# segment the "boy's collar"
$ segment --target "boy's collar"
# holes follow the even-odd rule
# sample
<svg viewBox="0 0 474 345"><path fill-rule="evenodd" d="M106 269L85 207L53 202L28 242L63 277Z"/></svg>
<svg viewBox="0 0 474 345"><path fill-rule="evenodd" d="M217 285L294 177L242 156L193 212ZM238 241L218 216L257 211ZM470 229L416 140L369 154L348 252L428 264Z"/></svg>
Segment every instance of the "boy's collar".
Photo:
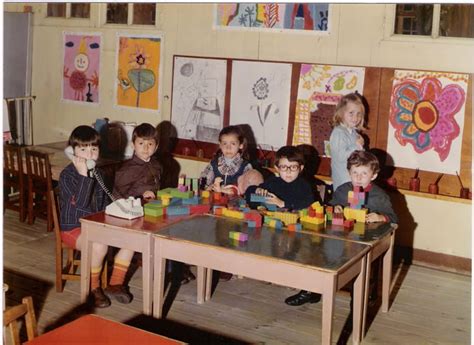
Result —
<svg viewBox="0 0 474 345"><path fill-rule="evenodd" d="M152 156L151 155L147 161L145 161L139 157L134 153L133 156L134 159L140 161L138 162L142 162L147 163L151 161Z"/></svg>
<svg viewBox="0 0 474 345"><path fill-rule="evenodd" d="M373 183L369 183L363 190L363 192L370 192L373 187ZM354 188L354 186L352 183L352 187Z"/></svg>

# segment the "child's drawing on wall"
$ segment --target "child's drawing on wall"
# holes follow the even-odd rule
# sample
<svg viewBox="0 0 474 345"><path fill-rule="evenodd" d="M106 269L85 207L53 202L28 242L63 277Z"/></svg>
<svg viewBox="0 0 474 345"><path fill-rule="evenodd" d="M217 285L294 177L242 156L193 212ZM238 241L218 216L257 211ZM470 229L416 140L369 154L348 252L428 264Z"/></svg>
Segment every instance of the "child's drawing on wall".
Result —
<svg viewBox="0 0 474 345"><path fill-rule="evenodd" d="M100 35L64 33L64 57L62 99L79 102L99 103L99 91L100 53L101 37Z"/></svg>
<svg viewBox="0 0 474 345"><path fill-rule="evenodd" d="M222 60L176 57L175 60L173 81L172 122L176 127L180 138L191 139L200 141L217 143L219 134L223 124L223 115L225 98L226 76L227 61Z"/></svg>

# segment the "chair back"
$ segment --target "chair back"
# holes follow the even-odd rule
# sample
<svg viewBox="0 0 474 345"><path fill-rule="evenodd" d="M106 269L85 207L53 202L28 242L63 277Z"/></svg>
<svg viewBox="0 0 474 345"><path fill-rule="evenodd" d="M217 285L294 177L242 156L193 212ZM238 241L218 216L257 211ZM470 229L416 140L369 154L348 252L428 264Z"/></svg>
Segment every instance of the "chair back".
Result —
<svg viewBox="0 0 474 345"><path fill-rule="evenodd" d="M59 218L60 211L59 204L59 187L56 187L50 191L50 196L51 200L52 210L53 225L56 241L56 252L60 251L62 246Z"/></svg>
<svg viewBox="0 0 474 345"><path fill-rule="evenodd" d="M45 190L52 190L52 183L51 168L48 154L32 150L26 149L25 151L27 172L29 183L37 184L46 186Z"/></svg>
<svg viewBox="0 0 474 345"><path fill-rule="evenodd" d="M23 171L23 167L22 152L20 146L15 145L5 144L4 147L4 184L7 186L16 186L22 182Z"/></svg>
<svg viewBox="0 0 474 345"><path fill-rule="evenodd" d="M11 339L14 345L21 345L20 336L20 329L18 325L18 320L24 317L26 326L28 340L32 340L34 338L38 335L37 328L37 324L34 310L32 296L22 298L22 304L12 307L6 309L3 314L3 323L4 327L8 327L10 333Z"/></svg>

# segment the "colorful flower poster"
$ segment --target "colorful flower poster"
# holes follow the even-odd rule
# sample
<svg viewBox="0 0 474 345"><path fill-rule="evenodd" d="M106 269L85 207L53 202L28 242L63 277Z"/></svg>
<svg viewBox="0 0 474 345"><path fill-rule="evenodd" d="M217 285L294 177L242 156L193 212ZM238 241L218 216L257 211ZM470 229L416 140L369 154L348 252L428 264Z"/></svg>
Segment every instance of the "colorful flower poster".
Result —
<svg viewBox="0 0 474 345"><path fill-rule="evenodd" d="M293 3L289 4L279 3L225 3L216 5L215 26L219 28L240 28L279 29L315 31L324 32L328 30L328 16L329 4L325 3Z"/></svg>
<svg viewBox="0 0 474 345"><path fill-rule="evenodd" d="M63 76L62 89L62 100L94 104L99 104L99 84L100 66L101 34L84 33L71 33L63 32L64 52Z"/></svg>
<svg viewBox="0 0 474 345"><path fill-rule="evenodd" d="M252 129L256 142L265 150L275 150L287 144L287 139L291 81L292 65L284 63L274 63L243 61L233 61L231 90L230 113L230 125L248 124Z"/></svg>
<svg viewBox="0 0 474 345"><path fill-rule="evenodd" d="M328 144L330 135L332 130L332 121L336 106L342 96L355 92L362 94L364 85L365 68L361 67L323 65L311 64L302 64L299 79L295 116L295 122L293 134L293 145L306 144L313 145L320 155L325 155L329 156Z"/></svg>
<svg viewBox="0 0 474 345"><path fill-rule="evenodd" d="M409 71L395 70L390 107L387 151L393 158L395 166L444 173L453 174L460 169L462 138L468 78L467 74L444 73L420 71Z"/></svg>
<svg viewBox="0 0 474 345"><path fill-rule="evenodd" d="M160 107L161 71L161 48L162 38L158 35L130 35L118 34L117 73L116 91L117 105L122 106L158 111Z"/></svg>
<svg viewBox="0 0 474 345"><path fill-rule="evenodd" d="M218 143L219 133L223 125L225 98L226 91L227 61L223 59L214 59L183 57L175 57L174 63L173 84L171 121L177 129L179 138L190 139L207 142Z"/></svg>

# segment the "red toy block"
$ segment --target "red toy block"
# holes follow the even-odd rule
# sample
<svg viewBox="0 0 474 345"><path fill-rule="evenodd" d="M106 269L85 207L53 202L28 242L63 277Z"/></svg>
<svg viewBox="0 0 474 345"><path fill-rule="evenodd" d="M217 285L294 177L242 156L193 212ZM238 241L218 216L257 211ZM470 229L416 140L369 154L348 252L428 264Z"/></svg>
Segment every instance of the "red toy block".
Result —
<svg viewBox="0 0 474 345"><path fill-rule="evenodd" d="M210 204L198 204L196 205L191 205L190 208L190 213L193 214L202 214L209 213L210 211Z"/></svg>
<svg viewBox="0 0 474 345"><path fill-rule="evenodd" d="M315 217L316 215L316 211L311 207L309 207L308 210L308 216L311 217Z"/></svg>
<svg viewBox="0 0 474 345"><path fill-rule="evenodd" d="M261 227L262 225L262 217L260 213L256 211L252 211L244 213L244 219L254 221L256 227Z"/></svg>
<svg viewBox="0 0 474 345"><path fill-rule="evenodd" d="M350 219L351 220L344 220L343 225L345 228L349 228L353 227L354 223L354 220Z"/></svg>

